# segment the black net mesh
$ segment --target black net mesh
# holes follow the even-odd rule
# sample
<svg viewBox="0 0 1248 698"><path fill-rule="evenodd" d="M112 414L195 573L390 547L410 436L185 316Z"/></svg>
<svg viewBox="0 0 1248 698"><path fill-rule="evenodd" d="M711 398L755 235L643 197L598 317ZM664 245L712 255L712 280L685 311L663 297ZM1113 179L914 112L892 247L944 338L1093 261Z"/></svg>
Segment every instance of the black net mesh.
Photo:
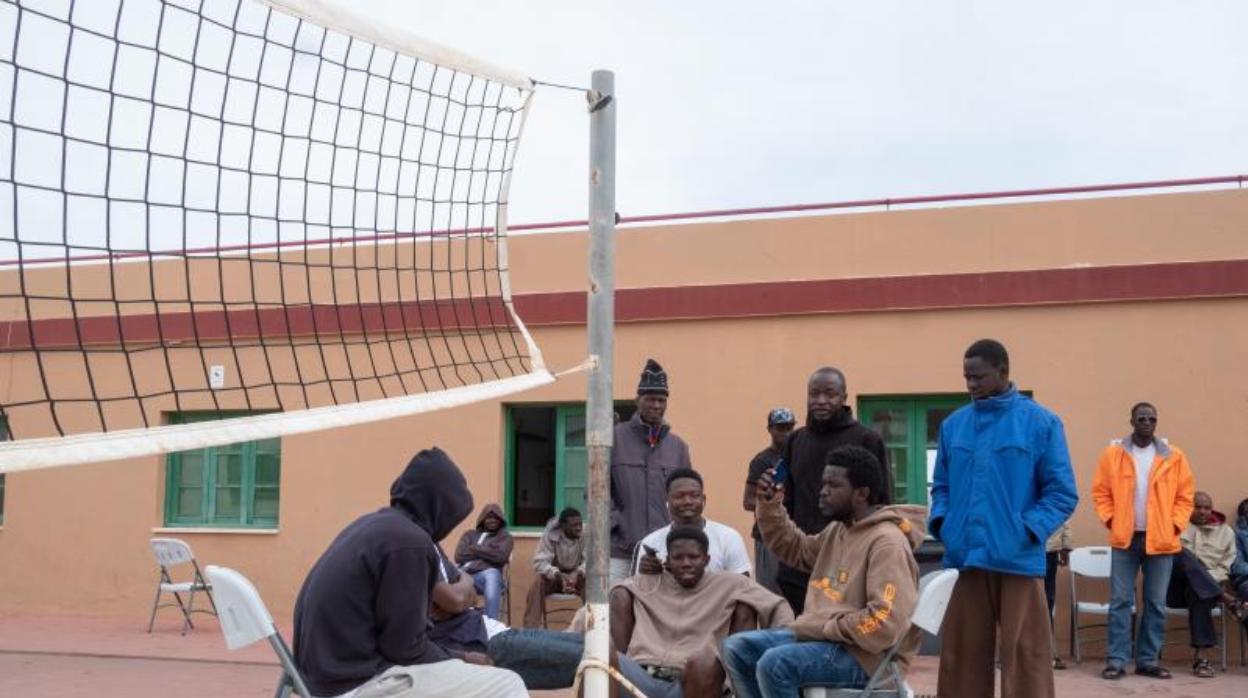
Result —
<svg viewBox="0 0 1248 698"><path fill-rule="evenodd" d="M530 91L403 54L283 14L251 0L71 0L0 1L0 103L0 353L0 402L8 428L19 437L73 434L160 425L169 412L292 410L432 392L530 372L529 344L504 303L507 275L499 222Z"/></svg>

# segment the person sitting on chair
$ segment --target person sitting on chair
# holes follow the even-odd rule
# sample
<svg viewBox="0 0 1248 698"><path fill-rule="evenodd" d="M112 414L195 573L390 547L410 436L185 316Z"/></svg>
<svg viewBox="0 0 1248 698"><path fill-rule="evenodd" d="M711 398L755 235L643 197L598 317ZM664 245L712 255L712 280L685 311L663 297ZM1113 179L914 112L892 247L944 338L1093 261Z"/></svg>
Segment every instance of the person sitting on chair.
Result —
<svg viewBox="0 0 1248 698"><path fill-rule="evenodd" d="M583 599L585 583L585 541L582 535L583 523L581 513L573 507L568 507L548 523L539 542L533 561L536 576L527 598L524 627L535 628L543 626L546 595L554 593L575 594Z"/></svg>
<svg viewBox="0 0 1248 698"><path fill-rule="evenodd" d="M418 452L390 488L390 505L359 518L344 529L312 567L298 595L294 613L294 657L299 671L314 696L337 696L348 692L403 698L430 696L441 698L518 698L528 695L518 674L490 666L488 658L480 654L449 652L431 639L428 629L432 590L439 579L441 555L436 545L472 512L473 501L462 472L442 450L434 448Z"/></svg>
<svg viewBox="0 0 1248 698"><path fill-rule="evenodd" d="M667 507L673 522L650 533L641 540L637 571L643 574L658 574L662 572L662 562L666 555L666 539L673 527L686 526L701 529L706 535L710 545L707 572L729 572L750 575L752 568L743 538L734 528L703 517L706 501L702 476L694 469L674 469L666 478Z"/></svg>
<svg viewBox="0 0 1248 698"><path fill-rule="evenodd" d="M1225 522L1225 516L1215 511L1209 493L1196 492L1193 499L1194 506L1189 525L1180 537L1182 551L1176 559L1167 594L1168 606L1188 608L1190 641L1193 651L1193 673L1199 678L1214 678L1217 674L1207 657L1202 656L1203 651L1216 645L1217 638L1212 614L1213 608L1223 602L1238 620L1244 616L1241 599L1248 600L1248 581L1240 583L1237 588L1231 585L1234 572L1239 572L1236 566L1237 556L1235 532Z"/></svg>
<svg viewBox="0 0 1248 698"><path fill-rule="evenodd" d="M721 695L726 674L717 656L717 644L727 635L744 630L790 623L793 615L786 601L740 573L709 572L708 537L700 528L678 526L669 531L665 544L667 555L662 574L632 576L613 587L610 597L610 630L622 674L651 698Z"/></svg>
<svg viewBox="0 0 1248 698"><path fill-rule="evenodd" d="M783 486L773 482L774 470L764 471L757 483L756 517L765 544L784 564L812 574L801 613L791 627L741 633L725 639L722 654L736 697L798 696L803 686L863 688L892 646L901 643L894 658L904 673L919 644L919 630L909 623L917 604L918 567L912 551L924 540L925 507L905 505L882 506L879 502L884 486L877 457L865 448L845 445L828 452L819 497L820 511L832 521L817 535L804 534L789 517L783 505Z"/></svg>
<svg viewBox="0 0 1248 698"><path fill-rule="evenodd" d="M501 601L505 586L502 569L508 564L514 545L511 534L507 531L502 509L497 503L490 503L483 508L477 520L475 528L463 533L455 550L455 561L460 570L470 575L476 592L484 597L486 615L496 620L500 617Z"/></svg>

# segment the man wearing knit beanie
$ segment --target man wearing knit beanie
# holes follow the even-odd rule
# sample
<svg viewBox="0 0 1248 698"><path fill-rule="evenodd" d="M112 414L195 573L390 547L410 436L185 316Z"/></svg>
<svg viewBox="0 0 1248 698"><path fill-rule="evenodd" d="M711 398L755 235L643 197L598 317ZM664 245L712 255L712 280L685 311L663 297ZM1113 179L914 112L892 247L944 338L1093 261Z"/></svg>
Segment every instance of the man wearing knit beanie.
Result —
<svg viewBox="0 0 1248 698"><path fill-rule="evenodd" d="M637 390L637 411L630 420L616 425L611 460L611 549L610 580L612 584L631 575L631 562L635 546L647 534L670 523L670 517L666 507L666 475L676 469L692 467L688 445L672 431L664 419L669 393L667 374L656 360L648 359L641 374Z"/></svg>

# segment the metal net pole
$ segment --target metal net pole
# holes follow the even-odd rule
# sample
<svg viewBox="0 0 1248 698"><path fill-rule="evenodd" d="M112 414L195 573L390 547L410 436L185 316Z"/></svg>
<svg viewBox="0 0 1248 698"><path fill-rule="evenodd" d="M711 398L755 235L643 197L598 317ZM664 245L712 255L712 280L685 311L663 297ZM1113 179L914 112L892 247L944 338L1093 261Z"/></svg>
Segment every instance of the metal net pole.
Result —
<svg viewBox="0 0 1248 698"><path fill-rule="evenodd" d="M585 658L600 667L609 660L608 591L610 540L610 456L613 438L613 379L615 183L615 110L613 71L593 71L590 98L590 171L589 204L590 239L588 307L588 353L594 361L588 375L587 418L587 440L589 464L587 505L589 521L586 598L590 613L585 642ZM591 698L604 698L608 695L609 679L605 671L590 668L585 673L585 695Z"/></svg>

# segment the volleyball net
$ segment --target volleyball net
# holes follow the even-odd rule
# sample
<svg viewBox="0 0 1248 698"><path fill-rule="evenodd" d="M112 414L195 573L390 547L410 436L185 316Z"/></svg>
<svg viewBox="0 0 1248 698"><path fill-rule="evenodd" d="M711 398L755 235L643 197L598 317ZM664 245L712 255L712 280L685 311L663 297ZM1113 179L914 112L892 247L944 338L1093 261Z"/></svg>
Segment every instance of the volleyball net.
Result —
<svg viewBox="0 0 1248 698"><path fill-rule="evenodd" d="M534 82L419 39L398 28L362 19L344 2L309 0L0 0L0 409L10 442L0 445L0 473L249 441L414 414L504 395L553 381L511 301L506 240L508 189ZM206 422L170 417L206 413L223 419Z"/></svg>

